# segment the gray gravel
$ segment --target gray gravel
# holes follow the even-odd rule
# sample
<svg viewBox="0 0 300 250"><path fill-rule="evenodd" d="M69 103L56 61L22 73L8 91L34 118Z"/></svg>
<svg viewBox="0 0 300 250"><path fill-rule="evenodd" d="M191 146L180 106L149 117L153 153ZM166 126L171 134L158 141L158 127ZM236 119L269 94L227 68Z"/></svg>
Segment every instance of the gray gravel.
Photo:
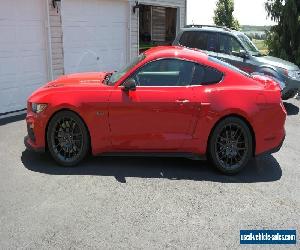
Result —
<svg viewBox="0 0 300 250"><path fill-rule="evenodd" d="M286 125L287 137L281 151L271 156L265 156L250 162L249 166L239 175L232 177L222 176L206 162L192 161L187 159L110 157L96 158L90 157L79 167L72 169L59 168L48 155L36 154L25 151L23 140L26 130L24 121L1 122L0 133L0 249L24 248L29 249L64 248L73 249L93 248L102 249L155 249L170 248L182 249L187 248L199 249L207 248L212 249L239 248L239 229L297 229L298 244L289 248L299 248L300 220L300 126L299 111L300 101L292 100L285 104L289 114Z"/></svg>

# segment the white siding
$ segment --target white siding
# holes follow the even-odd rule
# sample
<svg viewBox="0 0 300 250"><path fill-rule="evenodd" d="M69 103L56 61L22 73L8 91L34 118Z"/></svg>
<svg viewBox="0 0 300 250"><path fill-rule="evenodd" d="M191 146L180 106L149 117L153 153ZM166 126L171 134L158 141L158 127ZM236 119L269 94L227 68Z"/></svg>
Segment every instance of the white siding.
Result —
<svg viewBox="0 0 300 250"><path fill-rule="evenodd" d="M64 65L63 46L63 38L62 27L60 9L60 3L58 6L58 10L57 8L53 8L52 1L49 1L49 16L51 35L51 44L52 64L53 78L55 79L60 76L64 74Z"/></svg>

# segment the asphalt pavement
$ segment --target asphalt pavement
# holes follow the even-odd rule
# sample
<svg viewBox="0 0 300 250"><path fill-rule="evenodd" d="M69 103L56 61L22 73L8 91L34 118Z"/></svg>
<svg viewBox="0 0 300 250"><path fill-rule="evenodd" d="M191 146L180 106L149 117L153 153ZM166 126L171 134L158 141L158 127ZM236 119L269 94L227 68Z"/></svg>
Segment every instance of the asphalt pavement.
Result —
<svg viewBox="0 0 300 250"><path fill-rule="evenodd" d="M299 113L300 101L294 99L284 103L288 112L286 127L287 136L281 151L272 155L267 155L251 161L243 172L235 176L225 176L214 170L208 162L174 158L89 157L77 168L60 168L48 154L37 154L26 151L22 141L27 131L23 116L0 120L0 249L165 249L210 249L239 248L239 229L297 229L297 245L283 248L299 249L300 219L300 117Z"/></svg>

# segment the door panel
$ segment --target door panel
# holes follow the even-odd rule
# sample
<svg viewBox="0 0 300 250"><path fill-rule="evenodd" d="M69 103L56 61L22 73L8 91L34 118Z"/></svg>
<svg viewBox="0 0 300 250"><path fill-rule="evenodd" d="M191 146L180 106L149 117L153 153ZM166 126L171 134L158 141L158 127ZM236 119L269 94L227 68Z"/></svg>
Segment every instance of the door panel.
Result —
<svg viewBox="0 0 300 250"><path fill-rule="evenodd" d="M158 150L180 150L184 141L192 137L192 132L195 115L194 98L192 88L188 87L138 87L136 91L124 92L120 87L112 91L110 99L109 114L109 118L111 131L112 145L115 150L129 150L142 151L149 150L153 151Z"/></svg>

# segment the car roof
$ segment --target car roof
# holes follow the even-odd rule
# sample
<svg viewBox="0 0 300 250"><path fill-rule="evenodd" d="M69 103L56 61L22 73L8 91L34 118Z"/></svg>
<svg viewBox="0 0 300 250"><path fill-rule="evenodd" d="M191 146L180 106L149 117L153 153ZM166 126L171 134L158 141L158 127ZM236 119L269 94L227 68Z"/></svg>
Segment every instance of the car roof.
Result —
<svg viewBox="0 0 300 250"><path fill-rule="evenodd" d="M207 32L213 32L229 34L233 35L237 35L242 33L242 32L234 30L224 27L220 26L208 25L188 25L183 28L180 30L184 32L185 31Z"/></svg>
<svg viewBox="0 0 300 250"><path fill-rule="evenodd" d="M202 51L198 49L193 49L181 46L157 46L159 47L154 47L144 52L144 54L146 57L146 61L151 61L159 59L168 58L175 58L185 60L193 61L207 66L212 67L224 73L226 73L228 70L235 73L237 72L232 70L232 69L220 62L216 59L214 57L213 61L210 56Z"/></svg>
<svg viewBox="0 0 300 250"><path fill-rule="evenodd" d="M158 58L170 57L173 58L187 58L196 57L202 59L207 59L208 55L201 51L197 49L192 49L180 46L159 46L149 49L143 53L147 56L145 57Z"/></svg>

